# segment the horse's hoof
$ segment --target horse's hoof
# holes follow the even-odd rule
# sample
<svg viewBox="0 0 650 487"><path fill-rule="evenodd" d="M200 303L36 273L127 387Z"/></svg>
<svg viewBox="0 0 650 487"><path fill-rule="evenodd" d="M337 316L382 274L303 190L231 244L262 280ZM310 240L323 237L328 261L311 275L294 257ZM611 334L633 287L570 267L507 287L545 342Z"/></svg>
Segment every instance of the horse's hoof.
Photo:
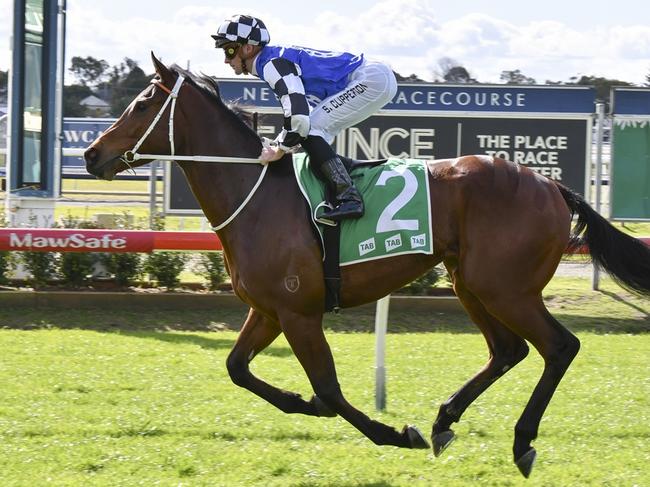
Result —
<svg viewBox="0 0 650 487"><path fill-rule="evenodd" d="M427 449L430 447L428 443L423 435L417 427L412 425L406 425L403 431L405 431L408 438L410 444L410 448L415 449Z"/></svg>
<svg viewBox="0 0 650 487"><path fill-rule="evenodd" d="M525 478L529 478L531 472L535 462L536 458L536 451L533 447L518 459L515 462L519 470Z"/></svg>
<svg viewBox="0 0 650 487"><path fill-rule="evenodd" d="M447 430L433 435L432 436L433 452L435 457L439 457L446 449L456 438L455 433L451 430Z"/></svg>
<svg viewBox="0 0 650 487"><path fill-rule="evenodd" d="M336 417L337 413L331 410L317 395L313 395L310 401L314 406L318 417Z"/></svg>

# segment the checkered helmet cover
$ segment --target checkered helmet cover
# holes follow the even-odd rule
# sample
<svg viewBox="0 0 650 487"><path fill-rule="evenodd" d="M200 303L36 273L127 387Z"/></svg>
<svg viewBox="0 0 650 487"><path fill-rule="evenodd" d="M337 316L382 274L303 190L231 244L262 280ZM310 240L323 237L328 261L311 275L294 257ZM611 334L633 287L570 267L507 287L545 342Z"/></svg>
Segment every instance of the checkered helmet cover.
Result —
<svg viewBox="0 0 650 487"><path fill-rule="evenodd" d="M224 21L219 27L216 35L211 36L215 41L215 47L220 48L231 42L236 42L242 44L247 44L263 46L269 43L270 37L267 29L265 25L260 19L247 15L236 15L229 19Z"/></svg>

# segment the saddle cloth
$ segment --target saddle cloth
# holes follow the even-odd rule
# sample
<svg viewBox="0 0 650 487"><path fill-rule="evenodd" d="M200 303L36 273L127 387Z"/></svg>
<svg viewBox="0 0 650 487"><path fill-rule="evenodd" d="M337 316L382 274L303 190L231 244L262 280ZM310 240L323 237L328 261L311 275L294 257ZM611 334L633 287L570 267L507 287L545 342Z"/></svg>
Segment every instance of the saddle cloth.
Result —
<svg viewBox="0 0 650 487"><path fill-rule="evenodd" d="M351 176L357 189L362 193L365 204L365 214L361 219L341 221L340 266L405 254L416 253L432 254L431 219L428 172L424 161L412 159L389 159L388 161L374 167L357 167L352 170ZM305 153L293 155L294 172L298 184L311 210L311 221L317 229L323 245L322 224L316 220L324 211L325 187L309 167L309 158Z"/></svg>

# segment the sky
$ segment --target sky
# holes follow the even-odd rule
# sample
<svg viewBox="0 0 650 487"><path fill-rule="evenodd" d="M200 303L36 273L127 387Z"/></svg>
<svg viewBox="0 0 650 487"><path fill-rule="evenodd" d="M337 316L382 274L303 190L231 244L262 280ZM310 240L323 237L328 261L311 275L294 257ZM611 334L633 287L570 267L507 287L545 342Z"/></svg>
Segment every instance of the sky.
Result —
<svg viewBox="0 0 650 487"><path fill-rule="evenodd" d="M217 51L210 36L224 19L236 13L247 13L261 18L269 29L272 43L360 53L385 62L403 76L414 74L430 82L440 73L440 59L450 58L467 68L472 76L481 82L498 83L502 71L519 69L523 74L543 83L547 80L566 81L574 76L589 75L613 78L642 85L650 71L650 2L646 0L577 0L546 0L535 2L508 0L465 0L452 2L439 0L333 0L313 2L302 0L267 1L251 0L244 2L189 0L67 0L67 20L66 69L72 56L93 56L114 65L127 57L136 60L147 74L153 71L149 55L152 50L167 64L176 63L194 71L221 77L233 77L233 73L223 62L223 51ZM11 15L3 15L0 21L0 69L7 70L10 64ZM0 12L10 12L14 0L0 0ZM72 74L66 73L66 84L73 82Z"/></svg>

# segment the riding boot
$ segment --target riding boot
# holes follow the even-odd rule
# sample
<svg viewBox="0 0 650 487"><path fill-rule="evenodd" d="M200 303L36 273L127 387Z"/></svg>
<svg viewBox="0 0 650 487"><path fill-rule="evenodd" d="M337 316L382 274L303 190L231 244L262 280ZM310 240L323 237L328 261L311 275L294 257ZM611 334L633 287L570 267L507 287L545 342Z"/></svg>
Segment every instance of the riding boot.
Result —
<svg viewBox="0 0 650 487"><path fill-rule="evenodd" d="M362 217L364 213L364 203L361 195L354 185L341 160L338 156L336 156L327 160L319 165L320 173L323 177L327 186L334 195L335 193L336 207L333 209L325 212L321 217L336 221L344 219L354 219Z"/></svg>

